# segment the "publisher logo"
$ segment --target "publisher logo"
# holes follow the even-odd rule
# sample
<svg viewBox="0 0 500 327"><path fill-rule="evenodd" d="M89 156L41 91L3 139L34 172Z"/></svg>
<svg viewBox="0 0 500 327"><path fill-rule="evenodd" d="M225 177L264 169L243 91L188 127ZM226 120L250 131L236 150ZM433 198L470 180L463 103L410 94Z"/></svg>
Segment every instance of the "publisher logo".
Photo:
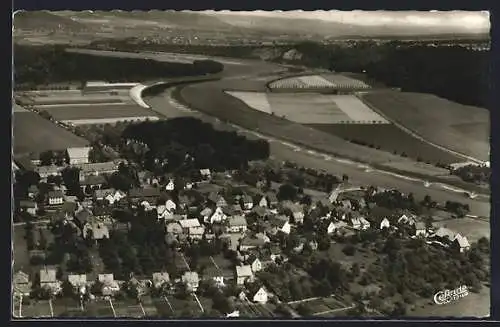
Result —
<svg viewBox="0 0 500 327"><path fill-rule="evenodd" d="M439 305L441 305L456 301L468 295L469 293L467 286L463 285L453 290L448 290L448 289L441 291L437 292L434 296L434 302Z"/></svg>

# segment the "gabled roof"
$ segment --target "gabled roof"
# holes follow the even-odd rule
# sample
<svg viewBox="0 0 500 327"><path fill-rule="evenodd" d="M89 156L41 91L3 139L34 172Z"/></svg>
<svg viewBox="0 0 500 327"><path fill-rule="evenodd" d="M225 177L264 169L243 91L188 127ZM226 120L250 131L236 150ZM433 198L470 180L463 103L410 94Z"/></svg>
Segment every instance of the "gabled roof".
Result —
<svg viewBox="0 0 500 327"><path fill-rule="evenodd" d="M242 197L242 201L245 203L252 203L253 205L253 199L250 195L246 194Z"/></svg>
<svg viewBox="0 0 500 327"><path fill-rule="evenodd" d="M237 215L229 218L228 221L229 226L233 227L240 226L247 226L247 222L244 216Z"/></svg>
<svg viewBox="0 0 500 327"><path fill-rule="evenodd" d="M455 233L449 229L444 227L440 227L435 233L436 236L441 237L445 237L451 239L449 240L453 240L455 237Z"/></svg>
<svg viewBox="0 0 500 327"><path fill-rule="evenodd" d="M98 280L105 285L107 285L114 284L115 282L114 278L114 274L110 273L108 274L99 274L98 276Z"/></svg>
<svg viewBox="0 0 500 327"><path fill-rule="evenodd" d="M198 283L199 281L199 276L197 272L188 271L184 273L182 277L182 281L185 283Z"/></svg>
<svg viewBox="0 0 500 327"><path fill-rule="evenodd" d="M56 274L56 269L52 268L44 268L40 270L40 282L43 283L52 283L57 281Z"/></svg>
<svg viewBox="0 0 500 327"><path fill-rule="evenodd" d="M455 237L455 239L458 243L460 247L465 248L470 247L470 244L467 238L467 237L460 235L462 234L457 234Z"/></svg>
<svg viewBox="0 0 500 327"><path fill-rule="evenodd" d="M67 152L70 159L75 158L88 158L91 148L89 147L74 147L70 148L67 148Z"/></svg>
<svg viewBox="0 0 500 327"><path fill-rule="evenodd" d="M157 188L134 188L129 191L129 196L133 198L152 197L159 197L160 195L160 190Z"/></svg>
<svg viewBox="0 0 500 327"><path fill-rule="evenodd" d="M201 226L201 225L198 219L194 218L190 218L192 219L185 219L178 221L182 228L188 228L197 227Z"/></svg>
<svg viewBox="0 0 500 327"><path fill-rule="evenodd" d="M22 271L17 271L13 276L13 283L16 284L26 284L30 282L30 280L29 275L25 273Z"/></svg>
<svg viewBox="0 0 500 327"><path fill-rule="evenodd" d="M86 274L71 274L69 275L68 276L68 281L72 286L76 287L85 285L87 282L87 278Z"/></svg>
<svg viewBox="0 0 500 327"><path fill-rule="evenodd" d="M117 171L119 167L119 163L111 161L109 162L95 163L91 163L73 164L73 167L78 168L83 172L85 173L96 172Z"/></svg>
<svg viewBox="0 0 500 327"><path fill-rule="evenodd" d="M63 198L64 196L63 192L60 190L55 190L53 191L49 191L48 193L48 197L51 198Z"/></svg>
<svg viewBox="0 0 500 327"><path fill-rule="evenodd" d="M250 265L246 265L242 266L236 266L236 276L239 277L248 277L253 276L253 273Z"/></svg>

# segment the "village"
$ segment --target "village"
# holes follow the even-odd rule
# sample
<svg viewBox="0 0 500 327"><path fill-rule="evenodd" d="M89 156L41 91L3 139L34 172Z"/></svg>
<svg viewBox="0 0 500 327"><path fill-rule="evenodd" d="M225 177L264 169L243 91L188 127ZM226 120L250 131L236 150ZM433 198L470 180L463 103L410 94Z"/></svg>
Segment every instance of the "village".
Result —
<svg viewBox="0 0 500 327"><path fill-rule="evenodd" d="M429 215L415 215L415 207L439 207L431 198L416 204L412 196L371 186L353 185L345 175L329 186L330 192L315 190L313 184L324 179L319 173L294 167L291 163L274 164L270 178L269 163L253 162L245 173L238 171L215 172L208 169L199 169L188 179L169 174L156 175L148 171L136 169L136 186L126 191L111 187L120 175L132 175L130 167L138 166L124 159L93 164L89 159L90 147L66 149L64 163L42 166L38 159L26 160L16 184L23 184L24 196L18 203L15 212L14 236L13 315L17 317L91 316L116 317L275 317L377 315L400 312L405 303L409 307L426 304L436 290L430 289L428 298L420 302L415 294L406 298L387 308L373 300L385 289L381 286L373 287L378 291L354 291L354 284L375 285L382 280L367 281L372 265L384 270L383 260L370 255L370 251L381 257L375 247L387 249L389 243L402 247L424 247L462 259L472 250L467 236L435 224ZM477 287L484 277L474 271L468 286ZM290 174L307 176L294 186ZM434 283L435 287L456 282L442 279ZM21 252L26 249L27 259L16 263ZM69 189L81 188L78 195L69 195ZM481 249L488 247L483 239L478 242ZM391 257L390 249L380 251ZM73 181L68 171L76 172ZM295 284L301 284L303 289L297 290Z"/></svg>

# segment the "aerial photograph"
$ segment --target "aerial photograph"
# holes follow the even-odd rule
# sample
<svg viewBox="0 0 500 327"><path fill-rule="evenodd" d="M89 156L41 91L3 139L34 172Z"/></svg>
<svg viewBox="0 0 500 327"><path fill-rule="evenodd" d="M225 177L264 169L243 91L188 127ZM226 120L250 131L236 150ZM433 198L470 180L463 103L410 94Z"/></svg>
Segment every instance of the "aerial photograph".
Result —
<svg viewBox="0 0 500 327"><path fill-rule="evenodd" d="M486 11L213 11L20 11L13 12L12 171L12 206L11 319L151 319L172 320L199 319L273 319L296 320L364 318L486 318L490 316L490 112L488 107L490 50L490 14Z"/></svg>

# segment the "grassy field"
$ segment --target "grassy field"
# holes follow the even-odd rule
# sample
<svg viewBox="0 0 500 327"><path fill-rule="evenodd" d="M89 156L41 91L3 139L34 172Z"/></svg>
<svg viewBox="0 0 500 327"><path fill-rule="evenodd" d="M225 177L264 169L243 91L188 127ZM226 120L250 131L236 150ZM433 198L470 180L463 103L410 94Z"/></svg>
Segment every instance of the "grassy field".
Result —
<svg viewBox="0 0 500 327"><path fill-rule="evenodd" d="M390 118L432 142L482 160L489 160L489 145L490 123L489 113L486 109L462 105L428 94L411 93L391 91L377 91L362 95L363 100Z"/></svg>
<svg viewBox="0 0 500 327"><path fill-rule="evenodd" d="M113 103L132 103L132 100L129 95L128 91L123 91L91 93L83 93L79 90L71 90L57 91L50 90L46 91L28 91L15 93L17 98L24 103L43 106L71 104L90 104Z"/></svg>
<svg viewBox="0 0 500 327"><path fill-rule="evenodd" d="M47 150L64 150L70 147L86 146L90 142L77 136L32 112L16 112L13 117L14 153L17 154L32 152L39 152Z"/></svg>
<svg viewBox="0 0 500 327"><path fill-rule="evenodd" d="M101 318L113 318L114 316L113 311L109 302L110 301L102 300L96 300L86 304L85 310L86 312L86 316L96 317Z"/></svg>
<svg viewBox="0 0 500 327"><path fill-rule="evenodd" d="M157 115L153 112L135 105L111 105L79 106L73 106L70 105L66 106L45 108L45 110L51 114L55 119L60 121L65 120L95 119L104 118L138 117L149 116L157 117Z"/></svg>
<svg viewBox="0 0 500 327"><path fill-rule="evenodd" d="M72 315L82 316L85 314L81 310L80 304L78 300L74 299L67 298L63 298L59 299L59 298L52 301L53 306L54 316L57 317L69 314Z"/></svg>
<svg viewBox="0 0 500 327"><path fill-rule="evenodd" d="M116 316L117 317L118 317L141 318L145 316L140 304L138 304L136 300L126 299L122 300L113 300L113 305L115 310Z"/></svg>
<svg viewBox="0 0 500 327"><path fill-rule="evenodd" d="M48 300L42 300L34 301L36 300L31 300L29 304L26 304L24 300L23 299L23 304L21 312L23 318L34 317L50 317L52 316L50 308L50 305Z"/></svg>
<svg viewBox="0 0 500 327"><path fill-rule="evenodd" d="M299 306L304 305L308 307L311 312L310 316L331 317L336 316L336 312L339 312L347 310L347 307L342 303L332 297L326 298L317 298L306 301L298 302L291 304L291 307L296 310Z"/></svg>
<svg viewBox="0 0 500 327"><path fill-rule="evenodd" d="M399 154L405 153L409 157L415 160L419 158L424 161L428 161L432 163L439 163L449 164L462 161L459 157L446 152L413 137L392 124L359 124L354 125L350 124L313 124L312 127L335 135L351 141L360 142L378 147L382 150Z"/></svg>
<svg viewBox="0 0 500 327"><path fill-rule="evenodd" d="M29 255L27 246L25 238L25 226L13 226L13 245L14 255L13 253L14 261L14 271L19 271L17 270L29 268L30 264Z"/></svg>
<svg viewBox="0 0 500 327"><path fill-rule="evenodd" d="M479 238L485 237L490 238L491 230L490 226L489 221L485 220L481 220L469 218L461 218L457 219L444 220L437 223L439 225L461 234L462 236L466 236L470 242L476 242Z"/></svg>

